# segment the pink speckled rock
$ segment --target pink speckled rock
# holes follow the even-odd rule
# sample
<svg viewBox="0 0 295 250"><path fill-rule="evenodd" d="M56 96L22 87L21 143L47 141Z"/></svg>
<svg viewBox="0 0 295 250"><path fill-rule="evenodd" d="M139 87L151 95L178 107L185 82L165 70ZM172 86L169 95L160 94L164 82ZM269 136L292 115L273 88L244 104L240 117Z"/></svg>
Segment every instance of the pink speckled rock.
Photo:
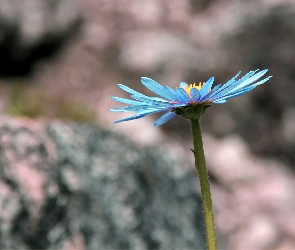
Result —
<svg viewBox="0 0 295 250"><path fill-rule="evenodd" d="M49 123L38 121L0 117L0 249L150 249L169 249L173 248L186 249L204 247L203 225L196 173L178 160L177 154L166 152L159 149L141 148L122 138L98 127L58 122Z"/></svg>

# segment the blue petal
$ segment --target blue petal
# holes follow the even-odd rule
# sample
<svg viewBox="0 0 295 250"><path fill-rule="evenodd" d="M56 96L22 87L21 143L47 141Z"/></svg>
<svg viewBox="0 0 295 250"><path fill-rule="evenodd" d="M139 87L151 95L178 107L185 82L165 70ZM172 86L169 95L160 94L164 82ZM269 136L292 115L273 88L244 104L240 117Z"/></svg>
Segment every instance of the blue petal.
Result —
<svg viewBox="0 0 295 250"><path fill-rule="evenodd" d="M153 92L166 99L171 100L172 100L169 94L169 93L166 92L163 86L151 79L146 77L142 77L141 80L142 84L146 87Z"/></svg>
<svg viewBox="0 0 295 250"><path fill-rule="evenodd" d="M198 89L196 88L191 88L190 93L192 98L194 102L198 102L200 95L200 93Z"/></svg>
<svg viewBox="0 0 295 250"><path fill-rule="evenodd" d="M184 88L184 89L189 85L185 82L180 82L179 86L180 88Z"/></svg>
<svg viewBox="0 0 295 250"><path fill-rule="evenodd" d="M167 98L169 100L174 100L175 96L175 89L174 91L171 87L167 86L164 86L165 91L168 96L169 93L170 98L169 99Z"/></svg>
<svg viewBox="0 0 295 250"><path fill-rule="evenodd" d="M264 83L270 79L271 78L273 77L271 76L270 76L266 78L250 86L255 86L255 87Z"/></svg>
<svg viewBox="0 0 295 250"><path fill-rule="evenodd" d="M215 104L221 104L226 102L226 100L221 100L217 101L214 101Z"/></svg>
<svg viewBox="0 0 295 250"><path fill-rule="evenodd" d="M121 108L117 107L113 109L110 109L111 112L129 112L134 111L138 112L139 111L144 110L159 109L159 107L155 107L154 105L131 105L133 106L128 106ZM163 107L163 110L165 110L165 107Z"/></svg>
<svg viewBox="0 0 295 250"><path fill-rule="evenodd" d="M228 99L242 95L250 91L256 87L257 86L250 86L242 90L231 93L228 94L221 97L217 99L214 99L214 103L216 100L217 102L219 101Z"/></svg>
<svg viewBox="0 0 295 250"><path fill-rule="evenodd" d="M116 107L112 109L110 109L110 112L124 112L137 111L141 109L139 108L138 110L138 106L125 106L127 107L119 108L121 107Z"/></svg>
<svg viewBox="0 0 295 250"><path fill-rule="evenodd" d="M147 103L156 104L163 104L168 103L170 102L163 99L152 97L142 96L134 95L130 95L130 97L136 100Z"/></svg>
<svg viewBox="0 0 295 250"><path fill-rule="evenodd" d="M234 77L230 80L224 85L213 95L209 96L214 99L215 99L219 98L228 93L234 89L244 81L253 75L257 70L253 71L248 72L245 76L244 76L240 79L236 81L235 82L235 78L239 75L239 73Z"/></svg>
<svg viewBox="0 0 295 250"><path fill-rule="evenodd" d="M189 96L183 88L177 88L175 92L175 94L176 100L174 101L178 101L182 103L189 103L191 101Z"/></svg>
<svg viewBox="0 0 295 250"><path fill-rule="evenodd" d="M165 103L169 103L169 101L165 99L158 97L151 97L151 99L156 101Z"/></svg>
<svg viewBox="0 0 295 250"><path fill-rule="evenodd" d="M127 104L134 105L141 105L146 104L146 105L149 103L145 103L140 101L136 101L125 98L115 97L111 97L112 100Z"/></svg>
<svg viewBox="0 0 295 250"><path fill-rule="evenodd" d="M223 85L220 89L220 91L222 91L231 85L235 82L236 82L236 78L240 75L241 71L239 72L231 79ZM250 71L248 74L252 73L253 75L254 73L254 71Z"/></svg>
<svg viewBox="0 0 295 250"><path fill-rule="evenodd" d="M163 115L154 122L154 126L160 126L167 122L176 116L176 113L172 112L169 112Z"/></svg>
<svg viewBox="0 0 295 250"><path fill-rule="evenodd" d="M203 86L200 91L200 97L203 98L208 92L211 88L213 84L214 80L214 77L211 77Z"/></svg>
<svg viewBox="0 0 295 250"><path fill-rule="evenodd" d="M240 89L249 85L252 83L253 83L265 74L267 74L265 73L269 70L266 69L264 70L263 70L249 78L242 82L235 88L231 91L234 91Z"/></svg>
<svg viewBox="0 0 295 250"><path fill-rule="evenodd" d="M129 117L118 120L117 120L113 123L118 123L120 122L132 120L142 118L140 117L144 117L151 114L163 111L162 109L150 109L152 110L147 110L139 111L134 115Z"/></svg>
<svg viewBox="0 0 295 250"><path fill-rule="evenodd" d="M218 92L221 86L221 84L216 85L209 93L208 93L201 99L198 101L202 102L207 100L211 98L211 96L215 95L216 93L217 92Z"/></svg>
<svg viewBox="0 0 295 250"><path fill-rule="evenodd" d="M125 91L133 95L145 97L148 97L144 95L126 86L122 84L118 84L119 88L120 88Z"/></svg>

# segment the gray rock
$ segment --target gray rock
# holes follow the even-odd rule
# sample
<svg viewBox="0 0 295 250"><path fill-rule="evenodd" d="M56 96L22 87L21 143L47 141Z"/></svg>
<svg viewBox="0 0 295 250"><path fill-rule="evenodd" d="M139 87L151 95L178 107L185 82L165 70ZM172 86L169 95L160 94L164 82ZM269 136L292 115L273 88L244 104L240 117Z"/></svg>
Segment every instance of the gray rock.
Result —
<svg viewBox="0 0 295 250"><path fill-rule="evenodd" d="M139 148L125 139L105 130L85 125L68 125L56 122L49 125L41 125L34 121L5 119L0 122L0 209L0 249L74 249L205 249L202 213L196 173L180 161L174 153L158 148Z"/></svg>
<svg viewBox="0 0 295 250"><path fill-rule="evenodd" d="M288 5L267 9L262 13L252 18L245 18L242 24L223 42L228 52L229 61L234 62L232 69L232 74L240 68L252 69L261 68L269 68L269 74L274 76L268 83L256 89L248 95L233 101L235 103L230 108L230 112L238 126L233 130L245 138L254 152L260 155L271 157L275 156L289 165L294 165L295 138L289 124L292 122L292 115L295 102L294 98L295 90L294 84L295 76L293 66L295 62L295 56L292 52L295 48L295 6L286 6Z"/></svg>
<svg viewBox="0 0 295 250"><path fill-rule="evenodd" d="M34 64L37 61L50 55L58 49L77 29L80 18L78 6L76 0L50 0L46 1L30 0L0 0L0 52L1 56L0 61L1 65L0 74L6 76L13 75L24 75L30 72Z"/></svg>

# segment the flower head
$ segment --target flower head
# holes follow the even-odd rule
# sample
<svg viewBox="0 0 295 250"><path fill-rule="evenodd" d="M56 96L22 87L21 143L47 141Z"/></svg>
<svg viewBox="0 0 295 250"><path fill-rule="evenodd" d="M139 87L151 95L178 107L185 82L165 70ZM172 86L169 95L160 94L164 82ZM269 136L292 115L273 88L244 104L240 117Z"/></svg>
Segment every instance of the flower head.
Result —
<svg viewBox="0 0 295 250"><path fill-rule="evenodd" d="M189 85L182 81L179 86L175 90L168 86L163 86L151 79L146 77L141 77L141 83L150 90L160 97L149 97L138 92L122 84L117 84L121 89L129 93L133 100L125 98L115 97L111 97L113 100L130 105L122 108L117 107L109 111L114 112L125 112L134 111L136 114L123 119L117 120L114 123L137 119L155 113L166 111L168 111L154 122L154 126L160 126L168 121L178 114L190 119L192 118L193 113L203 114L206 108L215 104L225 103L227 99L242 95L252 90L257 86L262 84L269 80L271 76L261 79L262 76L265 75L268 70L266 69L261 71L257 70L251 71L239 79L237 79L241 72L228 81L224 85L219 84L212 88L214 77L209 78L205 83L200 83L199 85L193 84Z"/></svg>

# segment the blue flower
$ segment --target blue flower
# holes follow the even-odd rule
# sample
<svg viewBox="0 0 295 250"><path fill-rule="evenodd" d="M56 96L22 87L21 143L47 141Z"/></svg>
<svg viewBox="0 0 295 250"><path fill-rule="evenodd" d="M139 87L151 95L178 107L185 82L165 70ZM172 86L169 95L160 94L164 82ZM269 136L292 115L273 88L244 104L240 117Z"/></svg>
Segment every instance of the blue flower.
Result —
<svg viewBox="0 0 295 250"><path fill-rule="evenodd" d="M212 77L204 83L200 83L199 85L193 84L189 85L183 82L174 90L168 86L163 86L151 79L146 77L141 77L141 83L150 90L160 97L149 97L138 92L122 84L117 84L121 89L129 93L133 100L125 98L115 97L111 97L112 100L130 105L122 108L117 107L109 111L114 112L127 112L131 111L136 112L136 114L123 119L117 120L113 123L117 123L137 119L155 113L166 111L168 111L154 122L154 126L159 126L167 122L179 113L178 110L192 106L199 106L206 105L207 107L216 104L225 103L227 99L242 95L252 90L257 86L262 84L269 80L271 76L261 79L262 76L265 75L268 70L266 69L261 71L257 70L251 71L239 79L237 79L241 72L239 73L223 85L219 84L212 88L214 77Z"/></svg>

